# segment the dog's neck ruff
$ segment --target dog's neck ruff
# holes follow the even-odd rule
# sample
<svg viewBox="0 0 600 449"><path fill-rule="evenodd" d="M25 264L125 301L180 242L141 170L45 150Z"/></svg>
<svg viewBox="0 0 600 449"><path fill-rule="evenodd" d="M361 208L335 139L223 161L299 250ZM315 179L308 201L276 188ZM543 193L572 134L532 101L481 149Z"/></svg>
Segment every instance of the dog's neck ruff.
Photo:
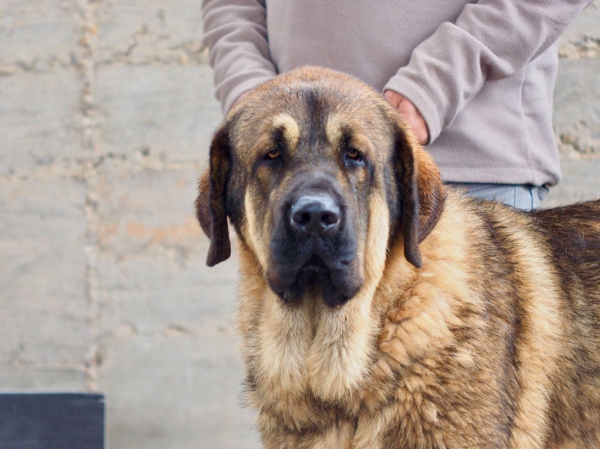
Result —
<svg viewBox="0 0 600 449"><path fill-rule="evenodd" d="M247 343L245 347L247 358L257 369L258 376L257 383L265 386L264 394L273 396L273 402L277 396L303 397L307 392L319 400L330 403L345 402L356 395L356 391L369 373L375 350L374 342L380 330L379 311L372 307L376 289L384 272L387 246L388 222L384 216L368 225L372 227L363 246L369 250L360 249L357 254L363 261L365 281L358 293L342 307L330 307L320 298L304 298L300 304L286 305L267 285L262 270L255 268L260 264L249 247L240 243L241 270L244 274L240 288L242 316L248 316L248 308L253 308L251 315L257 317L252 326L240 322L240 328ZM373 197L371 207L380 210L386 210L382 207L383 198Z"/></svg>

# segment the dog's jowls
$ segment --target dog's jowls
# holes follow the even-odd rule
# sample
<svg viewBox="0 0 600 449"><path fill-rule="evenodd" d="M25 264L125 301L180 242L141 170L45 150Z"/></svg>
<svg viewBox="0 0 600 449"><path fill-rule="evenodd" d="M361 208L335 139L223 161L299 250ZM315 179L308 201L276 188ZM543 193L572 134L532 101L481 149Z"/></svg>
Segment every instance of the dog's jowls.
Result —
<svg viewBox="0 0 600 449"><path fill-rule="evenodd" d="M438 170L395 111L377 93L353 78L324 69L302 68L260 85L237 104L217 131L210 148L210 168L201 178L197 205L198 219L211 241L207 264L212 266L230 257L228 218L238 235L241 276L238 324L243 340L248 404L257 410L259 428L266 448L330 448L353 449L463 448L578 449L600 447L600 201L524 214L493 202L471 200L454 191L445 192Z"/></svg>

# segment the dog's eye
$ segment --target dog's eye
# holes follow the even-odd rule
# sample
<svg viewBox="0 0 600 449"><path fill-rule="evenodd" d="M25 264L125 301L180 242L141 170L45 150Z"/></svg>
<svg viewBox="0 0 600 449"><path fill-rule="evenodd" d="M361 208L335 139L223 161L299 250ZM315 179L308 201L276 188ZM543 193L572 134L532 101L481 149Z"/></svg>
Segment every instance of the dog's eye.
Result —
<svg viewBox="0 0 600 449"><path fill-rule="evenodd" d="M280 157L280 151L276 149L273 149L265 155L265 160L270 161L270 160L274 160Z"/></svg>
<svg viewBox="0 0 600 449"><path fill-rule="evenodd" d="M350 147L346 152L346 158L352 160L356 162L362 162L362 158L361 155L357 149Z"/></svg>

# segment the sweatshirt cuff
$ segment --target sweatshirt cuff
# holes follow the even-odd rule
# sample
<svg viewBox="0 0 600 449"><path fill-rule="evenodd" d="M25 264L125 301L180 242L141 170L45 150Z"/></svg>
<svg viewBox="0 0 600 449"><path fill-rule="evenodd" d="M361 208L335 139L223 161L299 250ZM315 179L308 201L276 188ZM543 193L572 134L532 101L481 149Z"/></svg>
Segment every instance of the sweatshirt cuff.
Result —
<svg viewBox="0 0 600 449"><path fill-rule="evenodd" d="M224 116L226 116L230 110L237 99L243 94L253 89L262 83L273 78L267 76L265 77L255 78L249 79L235 86L232 90L228 92L226 97L222 100L222 111Z"/></svg>
<svg viewBox="0 0 600 449"><path fill-rule="evenodd" d="M384 92L387 90L392 90L402 95L412 102L423 118L428 128L429 138L427 144L432 143L439 135L442 131L442 120L437 105L428 92L415 82L409 78L402 76L402 74L397 74L388 81L384 88Z"/></svg>

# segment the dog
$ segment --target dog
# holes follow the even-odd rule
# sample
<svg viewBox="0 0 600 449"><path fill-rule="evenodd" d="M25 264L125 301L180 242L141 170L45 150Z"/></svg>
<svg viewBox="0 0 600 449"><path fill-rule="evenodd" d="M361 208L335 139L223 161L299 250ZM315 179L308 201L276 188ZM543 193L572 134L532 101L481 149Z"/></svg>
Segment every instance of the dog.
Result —
<svg viewBox="0 0 600 449"><path fill-rule="evenodd" d="M472 199L444 187L437 167L399 115L378 93L352 77L322 68L308 67L288 72L258 86L235 105L215 134L210 147L210 168L200 177L196 216L210 241L207 263L210 267L230 257L228 218L239 239L240 274L238 322L246 371L246 402L257 411L258 426L265 448L341 448L345 449L446 448L582 449L600 447L600 201L526 213L497 203Z"/></svg>

